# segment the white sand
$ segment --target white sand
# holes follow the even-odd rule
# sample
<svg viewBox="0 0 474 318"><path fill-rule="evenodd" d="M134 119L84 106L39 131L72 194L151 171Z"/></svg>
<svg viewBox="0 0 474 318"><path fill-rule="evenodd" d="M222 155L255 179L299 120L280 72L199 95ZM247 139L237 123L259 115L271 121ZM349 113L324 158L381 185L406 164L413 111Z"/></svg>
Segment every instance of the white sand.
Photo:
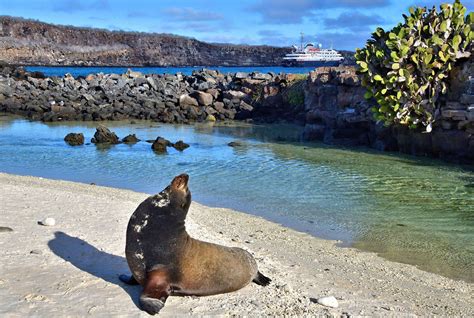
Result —
<svg viewBox="0 0 474 318"><path fill-rule="evenodd" d="M353 249L336 247L335 242L318 239L258 218L226 209L211 208L193 202L187 222L188 232L196 238L230 246L244 247L254 255L262 272L274 280L269 287L252 284L237 292L209 297L169 297L161 316L188 315L260 316L265 315L392 316L474 316L473 284L457 281L419 270L413 266L390 262L375 255ZM126 286L119 282L118 275L129 272L124 256L125 232L129 217L136 207L148 195L129 191L84 184L0 174L0 226L12 227L14 232L0 232L0 317L39 316L148 316L136 306L141 286ZM324 296L336 296L340 306L335 309L316 304L313 299ZM46 217L56 218L56 225L48 227L36 224Z"/></svg>

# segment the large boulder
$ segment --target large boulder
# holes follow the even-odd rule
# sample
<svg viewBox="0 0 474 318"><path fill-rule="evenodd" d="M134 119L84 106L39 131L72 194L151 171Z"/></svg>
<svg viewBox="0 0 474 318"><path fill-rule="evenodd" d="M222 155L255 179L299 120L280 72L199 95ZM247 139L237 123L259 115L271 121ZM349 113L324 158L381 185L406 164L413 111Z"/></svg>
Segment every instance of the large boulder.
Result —
<svg viewBox="0 0 474 318"><path fill-rule="evenodd" d="M71 146L76 146L85 144L84 143L84 135L81 133L70 133L65 136L64 141Z"/></svg>
<svg viewBox="0 0 474 318"><path fill-rule="evenodd" d="M247 97L248 95L240 91L230 90L225 92L224 91L223 97L229 99L229 100L238 99L242 99Z"/></svg>
<svg viewBox="0 0 474 318"><path fill-rule="evenodd" d="M110 131L108 128L102 125L99 125L96 129L94 136L91 140L91 142L96 144L103 143L116 144L120 143L119 139L115 133Z"/></svg>
<svg viewBox="0 0 474 318"><path fill-rule="evenodd" d="M211 94L200 91L196 91L191 94L191 97L195 98L201 106L202 105L207 106L212 104L213 100L213 96Z"/></svg>
<svg viewBox="0 0 474 318"><path fill-rule="evenodd" d="M189 95L187 94L182 94L179 98L179 105L183 107L196 106L198 106L199 105L197 100Z"/></svg>

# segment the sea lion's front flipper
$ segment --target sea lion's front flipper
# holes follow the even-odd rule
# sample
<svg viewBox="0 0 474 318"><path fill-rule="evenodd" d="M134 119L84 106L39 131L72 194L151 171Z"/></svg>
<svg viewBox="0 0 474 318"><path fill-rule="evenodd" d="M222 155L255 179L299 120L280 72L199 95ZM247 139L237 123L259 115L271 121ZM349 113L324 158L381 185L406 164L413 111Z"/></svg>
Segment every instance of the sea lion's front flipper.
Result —
<svg viewBox="0 0 474 318"><path fill-rule="evenodd" d="M271 281L271 279L262 274L263 273L257 272L257 277L253 279L253 282L259 285L264 286L268 286Z"/></svg>
<svg viewBox="0 0 474 318"><path fill-rule="evenodd" d="M135 276L131 276L123 274L119 276L120 281L121 281L126 284L131 285L137 285L139 284L137 280L133 277Z"/></svg>
<svg viewBox="0 0 474 318"><path fill-rule="evenodd" d="M163 307L171 291L170 285L168 279L167 271L162 269L156 269L158 270L153 270L147 273L144 289L140 297L140 304L141 308L151 315L158 313Z"/></svg>

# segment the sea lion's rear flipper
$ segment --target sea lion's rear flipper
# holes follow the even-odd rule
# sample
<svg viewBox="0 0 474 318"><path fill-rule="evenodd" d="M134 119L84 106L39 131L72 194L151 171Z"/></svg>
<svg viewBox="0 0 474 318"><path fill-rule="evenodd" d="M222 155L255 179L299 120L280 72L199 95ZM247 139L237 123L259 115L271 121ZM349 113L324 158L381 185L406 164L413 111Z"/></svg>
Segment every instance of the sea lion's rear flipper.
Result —
<svg viewBox="0 0 474 318"><path fill-rule="evenodd" d="M258 272L257 273L257 277L253 279L253 282L259 285L264 286L268 286L271 281L271 279L263 275L262 273Z"/></svg>
<svg viewBox="0 0 474 318"><path fill-rule="evenodd" d="M144 289L140 297L140 304L141 308L151 315L158 313L163 307L171 291L170 285L168 281L168 276L166 270L158 269L159 270L154 270L147 273Z"/></svg>
<svg viewBox="0 0 474 318"><path fill-rule="evenodd" d="M120 281L121 281L126 284L131 285L137 285L139 284L137 280L132 276L122 274L122 275L119 276Z"/></svg>

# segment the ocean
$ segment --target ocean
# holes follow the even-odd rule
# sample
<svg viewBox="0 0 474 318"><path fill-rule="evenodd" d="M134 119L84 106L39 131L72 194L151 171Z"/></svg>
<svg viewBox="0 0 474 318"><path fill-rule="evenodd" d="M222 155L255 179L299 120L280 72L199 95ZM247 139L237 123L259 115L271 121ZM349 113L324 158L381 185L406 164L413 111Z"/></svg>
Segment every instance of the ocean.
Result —
<svg viewBox="0 0 474 318"><path fill-rule="evenodd" d="M68 73L75 77L80 76L86 76L90 74L102 73L107 74L113 73L118 74L124 74L129 68L135 71L141 72L144 74L172 74L181 73L185 75L190 75L193 71L205 68L214 70L218 70L223 73L247 72L248 73L255 72L268 73L266 72L283 73L304 74L314 70L314 67L283 67L279 66L267 67L231 67L217 66L205 67L201 66L185 67L75 67L59 66L55 67L47 66L29 66L25 68L29 71L38 71L42 72L47 76L63 76Z"/></svg>
<svg viewBox="0 0 474 318"><path fill-rule="evenodd" d="M120 137L133 133L143 141L161 136L174 142L181 139L191 145L183 153L172 149L165 155L155 154L147 141L131 145L98 146L91 144L75 147L68 146L62 139L68 132L83 132L88 142L94 134L97 122L68 122L46 123L29 121L18 117L0 116L0 172L38 176L129 189L149 193L156 193L162 190L175 175L185 172L190 175L190 186L194 200L207 205L225 207L256 215L318 237L339 240L341 246L349 246L377 253L383 257L394 261L413 264L423 269L457 279L474 281L474 172L472 168L449 164L438 160L377 152L369 149L336 148L317 143L299 143L301 127L290 125L256 125L239 123L172 125L139 120L133 125L129 121L104 123ZM236 140L244 146L232 148L227 143Z"/></svg>

